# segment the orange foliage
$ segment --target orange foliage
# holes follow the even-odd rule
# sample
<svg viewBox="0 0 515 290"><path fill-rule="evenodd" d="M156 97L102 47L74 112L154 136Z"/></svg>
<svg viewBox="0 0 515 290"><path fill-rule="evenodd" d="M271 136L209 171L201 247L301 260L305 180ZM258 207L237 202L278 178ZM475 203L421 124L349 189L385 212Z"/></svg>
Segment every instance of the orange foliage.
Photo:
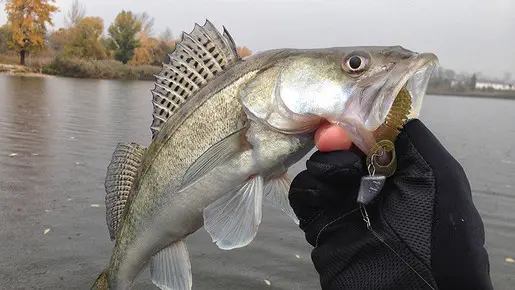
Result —
<svg viewBox="0 0 515 290"><path fill-rule="evenodd" d="M140 34L140 46L134 49L134 55L128 63L132 65L137 65L152 64L155 58L155 53L159 48L159 41L152 37L147 37L146 35Z"/></svg>
<svg viewBox="0 0 515 290"><path fill-rule="evenodd" d="M20 52L20 61L23 66L24 64L25 53L27 52L41 50L44 46L44 39L47 24L52 25L51 15L59 9L53 4L56 0L7 0L5 6L5 10L7 14L8 23L12 34L12 38L9 45L14 49Z"/></svg>
<svg viewBox="0 0 515 290"><path fill-rule="evenodd" d="M53 31L49 36L49 45L52 50L57 52L61 52L66 44L67 43L69 42L70 34L69 30L68 29L60 28L60 29Z"/></svg>
<svg viewBox="0 0 515 290"><path fill-rule="evenodd" d="M238 47L237 50L240 56L240 57L244 58L242 57L250 56L252 53L252 51L245 46L241 47Z"/></svg>
<svg viewBox="0 0 515 290"><path fill-rule="evenodd" d="M85 17L80 19L76 27L70 28L70 35L69 42L64 47L64 51L67 56L92 59L102 59L106 57L105 49L99 41L104 29L103 19L99 17Z"/></svg>
<svg viewBox="0 0 515 290"><path fill-rule="evenodd" d="M156 65L160 66L165 59L167 54L168 54L174 50L177 41L168 41L163 38L158 39L153 37L150 37L144 34L140 34L139 41L141 45L134 50L134 55L128 64L133 65Z"/></svg>

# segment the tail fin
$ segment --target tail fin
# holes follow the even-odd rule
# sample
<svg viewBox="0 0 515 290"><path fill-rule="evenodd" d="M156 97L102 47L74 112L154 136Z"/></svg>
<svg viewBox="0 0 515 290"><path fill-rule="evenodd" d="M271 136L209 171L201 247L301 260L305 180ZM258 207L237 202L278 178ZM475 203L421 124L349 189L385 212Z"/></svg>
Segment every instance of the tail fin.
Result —
<svg viewBox="0 0 515 290"><path fill-rule="evenodd" d="M108 276L107 269L104 269L100 275L99 275L91 289L92 290L107 290L109 289L108 284Z"/></svg>

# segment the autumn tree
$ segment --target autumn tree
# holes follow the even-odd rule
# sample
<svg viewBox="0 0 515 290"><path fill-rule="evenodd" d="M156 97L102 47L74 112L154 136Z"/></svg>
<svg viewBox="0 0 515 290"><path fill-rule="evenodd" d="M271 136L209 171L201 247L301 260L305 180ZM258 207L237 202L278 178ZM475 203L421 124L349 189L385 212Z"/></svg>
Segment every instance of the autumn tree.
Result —
<svg viewBox="0 0 515 290"><path fill-rule="evenodd" d="M64 16L64 20L65 26L53 31L47 36L48 48L51 52L59 54L64 52L64 47L70 43L72 37L74 36L72 30L78 26L81 20L85 17L86 11L85 7L77 0L74 0L71 7Z"/></svg>
<svg viewBox="0 0 515 290"><path fill-rule="evenodd" d="M176 44L180 41L175 39L172 30L168 27L167 27L160 37L160 45L163 51L163 57L159 59L159 63L156 64L160 65L163 62L169 62L169 54L174 51Z"/></svg>
<svg viewBox="0 0 515 290"><path fill-rule="evenodd" d="M106 57L113 59L114 59L114 50L116 49L116 45L113 40L113 39L108 36L104 35L102 35L99 40L100 44L102 45L105 50L106 54Z"/></svg>
<svg viewBox="0 0 515 290"><path fill-rule="evenodd" d="M245 46L241 47L238 47L237 49L238 53L242 58L248 56L250 56L252 53L252 51Z"/></svg>
<svg viewBox="0 0 515 290"><path fill-rule="evenodd" d="M158 38L153 36L154 34L153 27L154 23L154 19L150 17L146 13L138 14L138 20L141 24L142 30L138 33L137 37L141 45L134 50L134 55L129 64L134 65L161 65L167 54L174 50L175 45L175 41L172 40L173 36L169 28Z"/></svg>
<svg viewBox="0 0 515 290"><path fill-rule="evenodd" d="M6 0L5 9L7 16L8 24L10 28L12 36L9 42L11 48L20 53L20 64L25 66L25 57L27 53L40 50L44 47L44 38L47 31L46 25L53 25L51 17L54 12L58 11L58 7L53 4L56 0Z"/></svg>
<svg viewBox="0 0 515 290"><path fill-rule="evenodd" d="M90 59L103 59L106 55L104 48L100 42L100 38L104 29L103 19L96 17L84 17L79 22L76 27L70 29L70 37L69 41L64 48L64 54L71 57L76 57Z"/></svg>
<svg viewBox="0 0 515 290"><path fill-rule="evenodd" d="M125 64L133 57L135 48L139 47L139 42L136 35L142 30L141 23L133 13L129 11L123 11L117 15L113 24L109 27L108 31L110 36L112 40L112 45L114 45L114 55L115 59L120 61Z"/></svg>
<svg viewBox="0 0 515 290"><path fill-rule="evenodd" d="M69 42L70 34L69 30L64 28L59 28L58 30L52 31L48 37L48 41L50 50L54 52L59 53L63 51L66 44Z"/></svg>
<svg viewBox="0 0 515 290"><path fill-rule="evenodd" d="M156 65L161 65L163 61L164 62L169 62L169 54L173 52L175 49L176 44L180 41L176 40L169 40L162 38L160 40L160 47L163 55L159 55L157 60Z"/></svg>
<svg viewBox="0 0 515 290"><path fill-rule="evenodd" d="M153 65L160 66L164 62L168 62L167 56L173 51L175 47L175 41L168 42L152 37L144 38L140 39L141 46L135 49L135 53L132 59L128 64L135 65Z"/></svg>
<svg viewBox="0 0 515 290"><path fill-rule="evenodd" d="M140 46L135 49L133 58L129 62L129 64L134 65L142 65L151 64L154 62L156 54L159 54L159 49L160 49L158 40L152 37L142 36L139 40Z"/></svg>

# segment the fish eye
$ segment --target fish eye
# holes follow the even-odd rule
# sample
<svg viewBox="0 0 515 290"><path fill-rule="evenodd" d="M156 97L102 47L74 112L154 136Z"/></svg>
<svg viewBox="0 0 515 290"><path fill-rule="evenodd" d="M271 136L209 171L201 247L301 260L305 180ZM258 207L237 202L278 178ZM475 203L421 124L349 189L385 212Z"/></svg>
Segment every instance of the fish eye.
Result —
<svg viewBox="0 0 515 290"><path fill-rule="evenodd" d="M354 74L363 72L366 68L368 63L368 59L365 56L356 54L349 55L351 56L346 57L343 65L343 69L348 72Z"/></svg>
<svg viewBox="0 0 515 290"><path fill-rule="evenodd" d="M349 67L353 70L358 70L361 66L362 62L360 57L356 56L352 56L348 61L348 63Z"/></svg>

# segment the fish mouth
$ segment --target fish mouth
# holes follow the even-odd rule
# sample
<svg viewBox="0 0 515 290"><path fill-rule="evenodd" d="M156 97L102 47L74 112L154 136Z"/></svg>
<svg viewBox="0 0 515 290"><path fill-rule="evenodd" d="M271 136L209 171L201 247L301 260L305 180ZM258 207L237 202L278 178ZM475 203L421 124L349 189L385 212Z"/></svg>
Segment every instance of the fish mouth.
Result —
<svg viewBox="0 0 515 290"><path fill-rule="evenodd" d="M353 143L364 152L368 152L375 145L376 141L375 131L386 121L394 103L400 91L404 88L409 93L411 100L410 104L403 104L403 106L409 106L409 113L405 116L397 116L400 118L412 119L418 117L422 106L423 99L426 93L427 87L433 71L438 64L438 59L436 55L431 53L414 54L406 59L404 59L393 65L383 74L382 81L376 79L376 85L378 89L374 94L366 96L366 100L361 103L354 103L346 108L351 112L357 104L362 109L361 114L349 114L350 117L328 120L332 123L336 123L345 129Z"/></svg>
<svg viewBox="0 0 515 290"><path fill-rule="evenodd" d="M398 64L392 70L390 76L392 76L379 91L375 101L364 123L364 127L369 131L375 131L380 125L384 123L393 104L401 89L405 88L411 97L411 105L410 112L407 118L414 118L418 117L421 109L423 100L426 93L427 87L433 71L438 64L438 59L436 55L431 53L423 53L409 58L416 60L407 65ZM401 75L397 79L395 75Z"/></svg>

